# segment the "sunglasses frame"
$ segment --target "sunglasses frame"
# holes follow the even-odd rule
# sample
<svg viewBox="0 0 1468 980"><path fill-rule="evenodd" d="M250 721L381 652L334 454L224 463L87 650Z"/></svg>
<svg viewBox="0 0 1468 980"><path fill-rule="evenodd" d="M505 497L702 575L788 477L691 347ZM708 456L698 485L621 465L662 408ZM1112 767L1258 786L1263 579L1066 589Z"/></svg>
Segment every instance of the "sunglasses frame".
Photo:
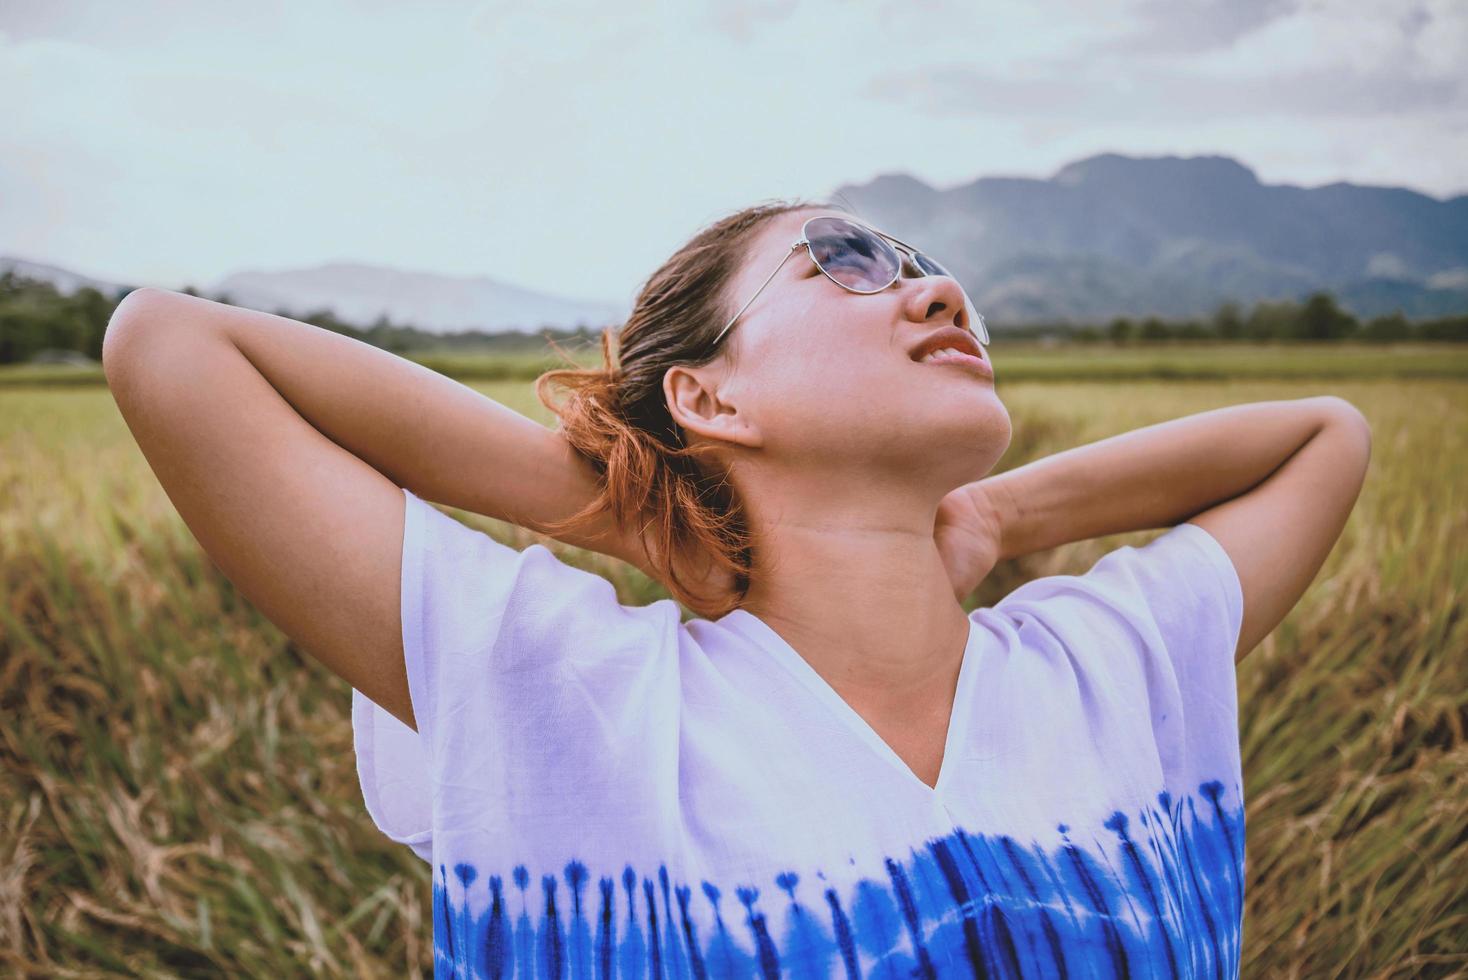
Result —
<svg viewBox="0 0 1468 980"><path fill-rule="evenodd" d="M717 347L722 339L780 270L787 259L803 246L818 269L829 279L842 288L857 294L868 295L885 290L902 277L903 261L907 261L924 276L935 275L924 270L917 264L916 257L923 254L911 246L855 218L839 215L817 215L807 219L802 225L800 238L791 245L779 263L751 297L714 339L713 346ZM873 290L860 290L837 281L815 257L807 231L810 222L824 219L846 222L871 233L894 248L898 253L897 271L892 280ZM979 314L960 283L960 288L971 323L969 329L983 347L989 346L989 335L983 316ZM924 255L930 261L935 261Z"/></svg>

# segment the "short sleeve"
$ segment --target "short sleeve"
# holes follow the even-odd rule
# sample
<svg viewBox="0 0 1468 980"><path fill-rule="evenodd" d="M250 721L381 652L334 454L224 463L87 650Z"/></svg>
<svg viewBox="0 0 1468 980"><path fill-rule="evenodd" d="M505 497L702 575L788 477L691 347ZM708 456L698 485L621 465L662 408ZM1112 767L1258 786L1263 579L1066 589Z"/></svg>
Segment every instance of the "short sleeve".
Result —
<svg viewBox="0 0 1468 980"><path fill-rule="evenodd" d="M416 732L354 688L352 717L359 778L367 811L381 831L429 861L435 829L466 822L484 824L488 810L501 806L527 816L538 807L554 807L556 795L584 789L588 780L615 778L639 767L644 777L660 760L634 757L640 746L665 734L677 719L677 605L666 599L646 606L623 606L607 579L565 563L539 543L518 551L456 520L406 490L401 573L402 642Z"/></svg>
<svg viewBox="0 0 1468 980"><path fill-rule="evenodd" d="M1083 575L1057 575L1033 580L1016 589L994 606L1022 631L1037 630L1032 643L1064 654L1087 691L1107 704L1119 699L1118 711L1141 711L1168 761L1187 759L1196 764L1234 766L1238 742L1237 684L1234 657L1241 628L1243 604L1241 586L1231 559L1218 541L1199 525L1184 523L1171 528L1141 547L1123 546L1104 555Z"/></svg>
<svg viewBox="0 0 1468 980"><path fill-rule="evenodd" d="M1242 589L1235 569L1225 550L1211 534L1198 525L1186 523L1175 526L1141 547L1123 546L1103 556L1083 576L1060 575L1034 580L1017 588L997 604L998 610L1039 612L1051 619L1071 621L1142 645L1167 657L1185 687L1189 676L1214 672L1222 664L1231 672L1242 621Z"/></svg>

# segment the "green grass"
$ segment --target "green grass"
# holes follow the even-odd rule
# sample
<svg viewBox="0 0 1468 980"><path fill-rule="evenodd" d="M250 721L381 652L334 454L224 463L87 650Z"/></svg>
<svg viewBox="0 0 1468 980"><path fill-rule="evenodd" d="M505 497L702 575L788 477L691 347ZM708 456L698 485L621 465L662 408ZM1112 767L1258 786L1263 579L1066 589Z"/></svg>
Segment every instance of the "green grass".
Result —
<svg viewBox="0 0 1468 980"><path fill-rule="evenodd" d="M1006 344L1001 340L990 348L997 378L1007 381L1063 381L1220 380L1239 379L1271 380L1388 378L1393 379L1440 378L1468 379L1468 345L1458 344L1292 344L1260 345L1181 343L1118 347L1107 344L1046 346L1038 343ZM532 380L545 370L565 365L553 353L544 354L490 355L434 354L412 355L413 360L464 382ZM0 386L85 386L106 385L101 368L63 365L0 365ZM600 349L583 343L563 347L576 362L586 366L600 365Z"/></svg>
<svg viewBox="0 0 1468 980"><path fill-rule="evenodd" d="M30 976L426 976L432 972L428 866L378 833L363 809L352 756L349 688L290 642L231 588L186 529L136 447L105 387L0 389L0 973ZM1152 422L1231 403L1331 393L1350 399L1373 423L1373 468L1342 538L1298 606L1239 668L1248 836L1245 977L1465 976L1468 894L1462 883L1468 860L1468 633L1463 612L1468 573L1468 497L1461 468L1468 455L1468 385L1452 380L1378 380L1013 384L998 353L1000 392L1014 419L1014 441L1000 468ZM986 606L1034 575L1082 571L1106 550L1151 537L1135 533L1082 542L1001 565L971 601ZM612 579L625 601L645 602L666 594L635 570L584 551L570 557ZM483 392L541 421L549 420L526 381L475 384ZM471 522L523 545L525 535L481 517ZM1123 362L1127 355L1096 353L1092 365ZM1271 351L1237 352L1267 362Z"/></svg>
<svg viewBox="0 0 1468 980"><path fill-rule="evenodd" d="M992 350L997 379L1017 381L1048 380L1094 381L1101 380L1221 380L1238 379L1271 380L1393 378L1468 378L1468 345L1244 345L1222 344L1194 345L1177 344L1128 348L1105 345L1075 345L1044 348L1032 344L1011 349L995 346Z"/></svg>

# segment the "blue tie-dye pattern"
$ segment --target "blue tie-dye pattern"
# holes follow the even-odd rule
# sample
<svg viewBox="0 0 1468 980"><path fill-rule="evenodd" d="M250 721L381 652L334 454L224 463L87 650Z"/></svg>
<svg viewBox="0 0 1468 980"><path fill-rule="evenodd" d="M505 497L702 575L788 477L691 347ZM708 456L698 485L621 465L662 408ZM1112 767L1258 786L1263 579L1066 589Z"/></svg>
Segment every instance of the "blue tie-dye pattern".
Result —
<svg viewBox="0 0 1468 980"><path fill-rule="evenodd" d="M765 892L769 911L760 908L761 887L748 883L733 887L738 909L724 902L725 890L705 880L698 891L712 922L707 937L700 934L693 888L673 882L664 864L650 877L624 867L620 912L615 878L602 875L593 894L589 869L577 859L540 878L539 900L530 893L530 872L523 864L512 869L519 912L509 906L499 874L482 878L472 863L437 866L433 887L435 977L476 978L719 980L725 978L1012 977L1237 977L1240 957L1245 829L1242 811L1223 806L1223 783L1211 779L1183 798L1159 792L1156 806L1133 817L1116 810L1093 840L1108 847L1092 852L1067 824L1057 825L1062 843L1051 852L1004 835L988 837L959 828L901 859L885 858L886 881L858 880L847 905L836 888L810 880L805 902L798 895L803 878L794 871L779 872ZM472 915L467 897L478 885L474 905L484 911Z"/></svg>

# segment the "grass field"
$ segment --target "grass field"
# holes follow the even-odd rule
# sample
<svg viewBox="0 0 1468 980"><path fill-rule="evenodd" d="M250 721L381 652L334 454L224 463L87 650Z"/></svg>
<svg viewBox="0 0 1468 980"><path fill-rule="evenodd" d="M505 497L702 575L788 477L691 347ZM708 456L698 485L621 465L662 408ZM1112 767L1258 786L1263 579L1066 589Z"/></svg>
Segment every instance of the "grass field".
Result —
<svg viewBox="0 0 1468 980"><path fill-rule="evenodd" d="M1141 346L1113 346L1109 344L1048 346L1032 342L1007 344L1000 339L989 349L999 378L1005 381L1263 380L1468 378L1468 344L1282 344L1260 345L1191 343ZM429 355L413 356L419 363L464 382L531 380L545 370L563 365L555 356ZM0 365L0 386L85 386L106 384L100 366ZM600 364L600 348L584 344L564 348L576 362L588 366Z"/></svg>
<svg viewBox="0 0 1468 980"><path fill-rule="evenodd" d="M0 389L0 974L32 976L392 976L432 974L429 867L374 829L361 801L351 745L349 687L291 644L234 591L189 534L137 449L105 387L10 384ZM1468 977L1468 629L1463 612L1468 581L1468 385L1462 382L1467 351L1438 349L1411 356L1349 347L1329 356L1355 374L1262 380L1256 368L1281 364L1279 352L1260 348L1174 360L1175 365L1245 364L1231 381L1023 382L996 350L1000 393L1013 417L1015 440L1000 468L1152 422L1238 402L1336 393L1364 411L1374 430L1373 467L1343 537L1299 605L1239 668L1247 830L1245 977ZM1031 576L1083 571L1106 550L1151 538L1150 531L1078 543L1001 565L969 603L988 606ZM1129 377L1120 367L1167 356L1138 351L1059 356L1032 351L1056 376ZM646 602L665 594L631 567L555 544L558 553L608 576L626 602ZM484 393L545 422L548 418L524 380L476 383ZM544 538L460 512L459 516L519 546ZM1398 359L1443 368L1442 377L1390 378Z"/></svg>

